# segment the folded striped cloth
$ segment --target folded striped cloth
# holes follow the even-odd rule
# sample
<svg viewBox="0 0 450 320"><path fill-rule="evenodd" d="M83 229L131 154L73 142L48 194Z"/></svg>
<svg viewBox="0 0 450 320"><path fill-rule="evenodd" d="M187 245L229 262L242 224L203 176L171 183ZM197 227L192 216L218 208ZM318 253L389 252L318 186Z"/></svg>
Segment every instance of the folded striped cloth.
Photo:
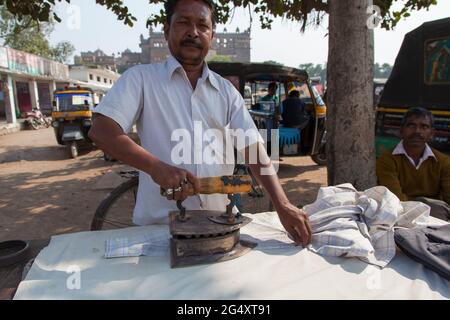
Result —
<svg viewBox="0 0 450 320"><path fill-rule="evenodd" d="M427 224L430 211L430 206L420 202L400 202L397 196L381 185L362 192L357 191L350 183L338 186L320 188L316 202L303 208L309 217L313 233L312 244L307 248L312 251L325 256L355 257L370 264L385 267L394 257L396 253L396 246L394 238L394 230L398 228L413 228Z"/></svg>

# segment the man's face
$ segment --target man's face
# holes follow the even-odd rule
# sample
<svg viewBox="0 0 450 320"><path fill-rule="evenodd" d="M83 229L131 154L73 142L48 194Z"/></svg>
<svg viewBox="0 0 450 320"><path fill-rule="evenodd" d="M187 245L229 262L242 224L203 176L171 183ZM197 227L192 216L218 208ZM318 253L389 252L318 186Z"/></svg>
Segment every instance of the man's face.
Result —
<svg viewBox="0 0 450 320"><path fill-rule="evenodd" d="M197 65L201 64L208 53L214 34L210 8L203 1L195 0L183 0L178 3L173 14L170 25L166 23L164 27L165 36L172 54L182 65Z"/></svg>
<svg viewBox="0 0 450 320"><path fill-rule="evenodd" d="M271 96L276 95L277 87L275 86L270 86L268 89L268 94L271 95Z"/></svg>
<svg viewBox="0 0 450 320"><path fill-rule="evenodd" d="M415 117L413 116L408 119L406 123L401 129L401 136L404 141L404 144L408 147L425 147L425 144L429 142L432 138L434 134L434 130L431 125L431 120L427 117Z"/></svg>

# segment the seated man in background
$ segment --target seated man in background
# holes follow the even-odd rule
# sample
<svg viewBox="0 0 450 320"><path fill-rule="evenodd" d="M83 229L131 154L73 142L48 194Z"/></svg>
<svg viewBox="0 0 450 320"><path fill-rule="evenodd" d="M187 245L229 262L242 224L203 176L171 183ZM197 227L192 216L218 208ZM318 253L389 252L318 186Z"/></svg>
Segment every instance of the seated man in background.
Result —
<svg viewBox="0 0 450 320"><path fill-rule="evenodd" d="M278 87L277 83L273 82L268 85L268 93L266 96L262 97L260 101L263 102L274 102L275 106L277 106L279 102L277 94Z"/></svg>
<svg viewBox="0 0 450 320"><path fill-rule="evenodd" d="M387 151L378 159L376 169L379 184L385 186L398 196L401 201L420 201L430 205L432 216L446 221L450 221L450 158L442 153L430 147L428 143L434 136L433 117L430 111L422 108L410 108L403 118L400 132L402 140L394 150Z"/></svg>
<svg viewBox="0 0 450 320"><path fill-rule="evenodd" d="M290 91L287 99L283 101L282 116L282 120L283 118L282 124L287 127L302 127L308 124L309 118L305 111L306 105L300 98L300 92L294 89Z"/></svg>

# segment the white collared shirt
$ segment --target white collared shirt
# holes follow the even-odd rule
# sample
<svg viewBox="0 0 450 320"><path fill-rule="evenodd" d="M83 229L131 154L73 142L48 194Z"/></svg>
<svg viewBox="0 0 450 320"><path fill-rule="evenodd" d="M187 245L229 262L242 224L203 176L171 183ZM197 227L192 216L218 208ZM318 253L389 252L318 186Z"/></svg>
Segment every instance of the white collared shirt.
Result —
<svg viewBox="0 0 450 320"><path fill-rule="evenodd" d="M405 155L407 158L416 169L417 170L418 170L424 161L431 157L435 159L437 162L437 159L429 145L427 143L424 152L417 165L416 164L412 158L408 155L405 149L403 143L403 139L396 147L393 151L392 155Z"/></svg>
<svg viewBox="0 0 450 320"><path fill-rule="evenodd" d="M181 140L173 141L173 133L181 128L193 135L195 126L201 123L204 131L211 129L223 130L228 128L232 129L257 130L240 94L229 81L210 71L206 64L194 91L183 68L173 56L166 61L158 64L141 65L131 68L124 73L94 111L114 120L128 133L136 122L142 146L163 162L185 169L198 177L213 177L233 174L234 165L226 164L195 164L194 152L201 152L202 145L194 143L190 163L174 164L171 153ZM168 213L177 209L175 202L167 200L160 195L160 187L146 174L141 172L136 206L134 212L134 224L143 225L168 222ZM183 204L188 210L224 210L229 201L225 195L202 195L187 199ZM245 147L264 140L259 134L247 139Z"/></svg>

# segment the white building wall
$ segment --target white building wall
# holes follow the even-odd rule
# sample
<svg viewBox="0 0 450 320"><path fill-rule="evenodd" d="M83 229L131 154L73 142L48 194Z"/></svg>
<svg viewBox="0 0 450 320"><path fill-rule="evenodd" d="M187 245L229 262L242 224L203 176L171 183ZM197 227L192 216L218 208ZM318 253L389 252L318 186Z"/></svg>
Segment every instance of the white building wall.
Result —
<svg viewBox="0 0 450 320"><path fill-rule="evenodd" d="M87 70L78 70L70 69L69 72L69 77L72 79L78 80L80 81L87 82L89 81L89 77L87 72L85 71Z"/></svg>
<svg viewBox="0 0 450 320"><path fill-rule="evenodd" d="M69 72L70 74L70 78L76 80L86 82L89 84L105 87L107 89L111 88L120 76L120 74L107 69L91 69L83 67L76 66L71 68Z"/></svg>

